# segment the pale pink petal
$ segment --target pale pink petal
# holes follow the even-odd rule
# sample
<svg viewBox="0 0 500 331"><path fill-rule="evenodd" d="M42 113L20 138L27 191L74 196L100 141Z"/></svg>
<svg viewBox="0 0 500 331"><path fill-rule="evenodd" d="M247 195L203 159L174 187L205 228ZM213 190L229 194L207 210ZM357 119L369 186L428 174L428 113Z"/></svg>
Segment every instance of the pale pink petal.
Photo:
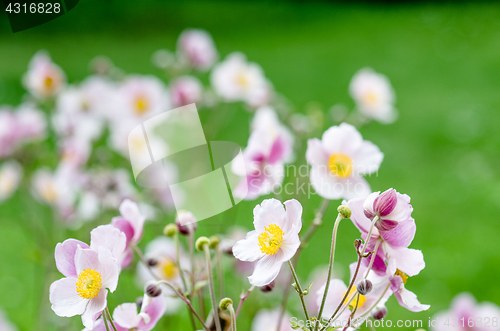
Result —
<svg viewBox="0 0 500 331"><path fill-rule="evenodd" d="M339 279L331 279L327 296L326 304L324 308L323 315L324 318L329 318L335 311L335 310L340 303L344 295L347 290L347 287L343 281ZM318 307L321 305L322 300L325 289L325 284L316 292L317 303Z"/></svg>
<svg viewBox="0 0 500 331"><path fill-rule="evenodd" d="M97 297L90 300L85 311L82 315L82 322L84 326L90 330L94 329L96 319L98 318L101 313L105 308L107 304L107 300L106 299L108 290L102 288Z"/></svg>
<svg viewBox="0 0 500 331"><path fill-rule="evenodd" d="M102 277L102 284L103 288L109 288L110 292L114 292L117 286L120 270L117 260L112 256L111 251L107 247L101 246L99 249L98 257L100 265L99 271Z"/></svg>
<svg viewBox="0 0 500 331"><path fill-rule="evenodd" d="M147 307L144 311L150 318L149 323L144 324L144 321L141 322L138 327L138 330L148 331L153 329L165 313L167 307L165 298L163 296L159 296L152 299L152 301Z"/></svg>
<svg viewBox="0 0 500 331"><path fill-rule="evenodd" d="M91 269L95 270L99 272L101 266L98 258L98 254L96 251L89 249L83 249L80 247L78 247L75 256L75 263L76 271L78 275L85 269Z"/></svg>
<svg viewBox="0 0 500 331"><path fill-rule="evenodd" d="M393 249L387 245L384 245L385 250L389 259L395 261L396 268L402 271L410 276L416 276L419 272L425 268L425 264L422 252L418 250L406 248Z"/></svg>
<svg viewBox="0 0 500 331"><path fill-rule="evenodd" d="M291 199L284 202L286 209L285 223L282 229L286 234L294 225L299 233L302 226L302 215L303 209L301 204L295 199Z"/></svg>
<svg viewBox="0 0 500 331"><path fill-rule="evenodd" d="M299 233L300 229L293 225L291 229L287 232L285 232L285 234L283 238L283 242L280 248L283 252L283 256L281 262L285 262L291 259L295 254L301 243L300 240L298 233Z"/></svg>
<svg viewBox="0 0 500 331"><path fill-rule="evenodd" d="M124 303L115 308L113 314L113 318L116 323L125 328L130 329L137 327L142 320L137 311L137 305L134 303Z"/></svg>
<svg viewBox="0 0 500 331"><path fill-rule="evenodd" d="M112 220L112 225L120 230L125 234L127 247L134 237L135 232L134 228L130 222L126 219L120 216L118 217L114 217Z"/></svg>
<svg viewBox="0 0 500 331"><path fill-rule="evenodd" d="M62 243L58 243L55 249L55 259L57 268L64 276L69 277L77 277L75 265L75 255L78 245L82 248L89 248L88 245L78 240L72 239L67 239Z"/></svg>
<svg viewBox="0 0 500 331"><path fill-rule="evenodd" d="M351 156L354 166L353 172L354 172L358 175L365 175L370 174L378 170L383 159L384 155L376 145L369 141L363 141L360 147Z"/></svg>
<svg viewBox="0 0 500 331"><path fill-rule="evenodd" d="M91 242L90 247L97 252L100 246L108 247L115 258L119 259L124 251L126 246L126 235L120 230L116 228L111 224L99 226L91 231Z"/></svg>
<svg viewBox="0 0 500 331"><path fill-rule="evenodd" d="M135 231L134 238L134 242L138 242L142 237L144 224L146 218L141 213L137 204L126 198L122 203L119 208L121 215L125 218L130 221Z"/></svg>
<svg viewBox="0 0 500 331"><path fill-rule="evenodd" d="M277 261L281 260L282 255L279 250L278 253L270 256L266 256L256 262L253 274L249 277L248 277L250 284L260 287L261 286L267 285L273 281L278 275L281 268L282 263Z"/></svg>
<svg viewBox="0 0 500 331"><path fill-rule="evenodd" d="M329 155L324 151L322 144L320 140L316 138L313 138L308 140L308 145L306 153L306 159L309 164L314 165L323 165L323 166L328 164L328 159Z"/></svg>
<svg viewBox="0 0 500 331"><path fill-rule="evenodd" d="M52 283L50 287L50 301L52 305L52 309L58 316L69 317L82 314L84 311L87 304L88 300L80 297L76 290L76 285L77 279L72 277L61 279Z"/></svg>
<svg viewBox="0 0 500 331"><path fill-rule="evenodd" d="M265 231L265 227L269 226L271 224L275 224L281 228L282 228L285 220L286 213L282 203L275 199L267 199L260 204L255 207L253 212L254 216L254 225L257 232L261 233Z"/></svg>
<svg viewBox="0 0 500 331"><path fill-rule="evenodd" d="M403 280L398 276L394 276L396 277L391 277L391 289L396 297L400 305L405 308L413 312L418 312L430 309L430 305L421 304L416 295L412 292L406 289L403 284Z"/></svg>
<svg viewBox="0 0 500 331"><path fill-rule="evenodd" d="M411 219L404 220L400 222L397 227L390 231L384 232L380 234L384 241L395 248L408 247L411 243L415 235L416 231L416 227L414 219L410 218Z"/></svg>
<svg viewBox="0 0 500 331"><path fill-rule="evenodd" d="M355 127L347 123L343 123L338 126L332 127L325 131L322 137L322 144L325 151L330 155L340 153L344 154L352 158L358 150L362 147L363 141L362 137Z"/></svg>
<svg viewBox="0 0 500 331"><path fill-rule="evenodd" d="M259 235L256 231L252 231L247 234L245 239L239 241L233 246L232 251L235 258L242 261L249 262L253 262L265 256L265 254L261 252L258 241L258 235Z"/></svg>

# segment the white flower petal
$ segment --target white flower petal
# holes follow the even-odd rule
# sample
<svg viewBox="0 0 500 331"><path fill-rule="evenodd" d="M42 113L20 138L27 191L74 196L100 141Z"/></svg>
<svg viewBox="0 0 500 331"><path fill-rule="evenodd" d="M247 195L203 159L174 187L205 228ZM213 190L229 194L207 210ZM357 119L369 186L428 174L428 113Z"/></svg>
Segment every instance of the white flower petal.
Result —
<svg viewBox="0 0 500 331"><path fill-rule="evenodd" d="M105 225L99 226L91 231L91 243L90 245L91 249L97 252L100 246L104 246L109 248L115 258L118 259L120 258L124 251L126 246L126 236L123 232L112 225Z"/></svg>
<svg viewBox="0 0 500 331"><path fill-rule="evenodd" d="M267 285L273 281L278 275L282 264L282 262L277 262L282 258L279 250L278 253L270 256L267 256L257 261L253 274L249 277L248 277L250 284L260 287L261 286Z"/></svg>
<svg viewBox="0 0 500 331"><path fill-rule="evenodd" d="M312 165L326 165L328 162L328 157L329 157L323 148L323 146L320 140L316 138L313 138L308 140L308 145L306 153L306 158L308 163Z"/></svg>
<svg viewBox="0 0 500 331"><path fill-rule="evenodd" d="M95 321L99 316L99 315L105 308L107 304L107 300L106 299L108 290L104 289L99 292L98 296L90 300L85 311L82 315L82 322L84 326L90 330L94 330L93 329L95 325Z"/></svg>
<svg viewBox="0 0 500 331"><path fill-rule="evenodd" d="M131 329L137 327L141 321L141 318L137 312L137 305L134 303L124 303L115 308L113 314L113 318L115 322L124 328Z"/></svg>
<svg viewBox="0 0 500 331"><path fill-rule="evenodd" d="M100 263L98 258L98 254L96 251L89 249L83 249L78 245L75 255L75 262L76 272L78 276L82 270L87 269L92 269L100 272Z"/></svg>
<svg viewBox="0 0 500 331"><path fill-rule="evenodd" d="M322 141L323 149L330 155L340 153L344 154L352 158L355 152L359 150L362 145L363 141L362 137L355 127L347 123L343 123L338 126L332 127L325 131L322 137Z"/></svg>
<svg viewBox="0 0 500 331"><path fill-rule="evenodd" d="M76 278L69 277L58 280L51 284L50 289L50 301L52 305L52 309L58 316L69 317L82 314L85 310L88 300L79 296L76 290Z"/></svg>
<svg viewBox="0 0 500 331"><path fill-rule="evenodd" d="M254 209L253 213L254 215L254 226L257 232L261 233L265 231L265 227L269 226L271 224L275 224L281 228L282 228L285 221L285 210L282 203L275 199L267 199L262 202L261 205L257 205Z"/></svg>
<svg viewBox="0 0 500 331"><path fill-rule="evenodd" d="M239 260L247 262L253 262L265 256L265 254L261 252L258 242L258 234L255 230L248 233L246 238L237 242L232 249L234 257Z"/></svg>
<svg viewBox="0 0 500 331"><path fill-rule="evenodd" d="M98 257L100 264L100 271L102 278L102 284L103 288L109 288L110 292L114 292L117 286L119 277L120 269L119 265L116 259L112 256L111 252L107 247L101 246L99 249Z"/></svg>

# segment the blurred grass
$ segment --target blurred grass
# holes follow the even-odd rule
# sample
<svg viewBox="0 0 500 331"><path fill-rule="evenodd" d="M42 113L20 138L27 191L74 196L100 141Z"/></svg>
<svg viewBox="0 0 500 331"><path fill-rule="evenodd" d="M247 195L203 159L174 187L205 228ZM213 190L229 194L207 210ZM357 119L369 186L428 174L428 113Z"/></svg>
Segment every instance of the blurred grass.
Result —
<svg viewBox="0 0 500 331"><path fill-rule="evenodd" d="M427 266L420 275L409 280L407 287L416 293L421 301L432 305L430 312L414 314L399 307L393 297L388 305L391 319L427 319L437 311L448 307L450 299L458 292L470 291L480 300L498 301L500 287L496 286L499 267L496 239L500 234L497 215L500 207L499 143L500 103L500 6L496 3L376 5L287 2L234 2L197 1L175 2L143 1L137 9L132 1L108 2L86 0L61 18L34 29L12 34L2 15L0 26L0 103L18 104L22 95L20 77L26 70L28 61L38 49L46 49L66 72L70 82L78 82L88 74L88 63L95 55L107 55L118 66L131 73L158 73L150 63L151 53L160 48L174 49L176 39L181 31L189 26L210 30L223 57L233 51L243 51L250 60L259 63L278 91L290 99L299 111L304 111L310 101L316 101L324 110L337 103L353 107L347 89L351 76L360 68L369 66L389 77L396 91L400 116L396 123L388 126L373 123L361 129L364 137L378 145L386 155L378 176L369 178L373 190L383 190L392 187L411 196L418 231L412 247L423 250ZM74 234L50 229L51 211L31 200L25 187L6 203L0 205L0 305L23 330L37 330L45 261L53 256L45 256L39 245L46 235L60 242L69 236L88 241L88 228ZM337 202L333 202L325 218L325 223L305 252L297 269L304 279L313 267L327 261L331 230ZM250 229L255 201L241 204L226 213L200 223L200 235L220 232L234 221ZM234 117L226 119L220 133L206 132L209 139L229 139L245 146L248 135L248 114L237 106L225 111L235 111ZM355 259L351 244L358 234L351 224L344 222L340 228L337 262L345 268ZM134 287L133 271L125 271L117 292L110 297L111 308L124 301L132 302L141 292ZM279 302L279 297L255 295L245 307L251 313L256 312L256 305L270 306ZM305 208L304 223L309 223L320 199L300 199ZM165 318L161 329L184 329L185 319ZM155 236L169 219L148 226L144 243ZM227 294L236 298L247 285L242 281L233 281ZM298 163L304 163L305 146L300 146ZM249 316L241 321L241 330L248 330ZM300 315L295 297L289 306ZM76 331L81 325L78 317L71 320ZM95 223L108 223L110 215L105 215ZM45 318L59 321L49 310ZM333 123L326 117L323 130Z"/></svg>

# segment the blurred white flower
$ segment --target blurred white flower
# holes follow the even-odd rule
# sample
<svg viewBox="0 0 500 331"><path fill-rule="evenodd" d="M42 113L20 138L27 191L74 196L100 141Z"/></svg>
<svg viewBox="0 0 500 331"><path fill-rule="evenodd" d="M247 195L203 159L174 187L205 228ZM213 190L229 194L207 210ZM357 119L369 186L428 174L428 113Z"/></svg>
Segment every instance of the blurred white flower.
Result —
<svg viewBox="0 0 500 331"><path fill-rule="evenodd" d="M18 329L16 326L9 321L5 313L1 310L0 311L0 330L5 331L17 331Z"/></svg>
<svg viewBox="0 0 500 331"><path fill-rule="evenodd" d="M29 92L31 94L37 98L43 99L55 96L62 88L66 82L66 76L60 67L53 63L49 55L43 51L39 51L34 55L29 64L28 71L23 78L23 82L25 87Z"/></svg>
<svg viewBox="0 0 500 331"><path fill-rule="evenodd" d="M343 123L338 126L333 126L324 132L321 140L316 138L308 140L308 145L306 153L307 162L312 165L310 178L311 184L319 195L324 198L333 200L343 198L348 199L367 196L371 193L371 189L368 183L362 176L377 171L383 159L383 155L377 146L368 141L364 141L360 133L351 124Z"/></svg>
<svg viewBox="0 0 500 331"><path fill-rule="evenodd" d="M369 68L363 68L355 74L350 83L349 90L352 97L355 100L357 107L362 114L368 118L376 120L383 123L391 123L396 119L397 115L396 109L394 108L395 94L389 81L385 75L377 73Z"/></svg>
<svg viewBox="0 0 500 331"><path fill-rule="evenodd" d="M170 86L170 90L172 105L175 108L179 107L193 103L198 103L202 100L203 88L202 84L196 77L190 76L183 76L176 79L172 82Z"/></svg>
<svg viewBox="0 0 500 331"><path fill-rule="evenodd" d="M190 66L199 71L206 71L218 60L218 54L211 36L207 31L199 29L187 29L181 33L178 41L177 48L178 55L181 61L185 62Z"/></svg>
<svg viewBox="0 0 500 331"><path fill-rule="evenodd" d="M256 107L267 104L271 96L271 84L265 77L262 69L258 64L254 63L248 62L244 54L236 52L228 55L224 61L216 65L213 70L211 76L211 83L216 93L227 102L243 101L253 107Z"/></svg>
<svg viewBox="0 0 500 331"><path fill-rule="evenodd" d="M2 107L0 110L0 158L11 155L19 146L25 143L42 139L46 133L46 121L43 113L39 110L31 103L23 103L14 110L10 107Z"/></svg>
<svg viewBox="0 0 500 331"><path fill-rule="evenodd" d="M9 198L17 189L22 178L22 169L21 165L14 161L7 161L0 166L0 202Z"/></svg>
<svg viewBox="0 0 500 331"><path fill-rule="evenodd" d="M269 310L267 309L262 309L258 311L253 320L252 323L251 331L274 331L278 330L278 324L280 313L280 309ZM291 317L289 313L285 312L284 316L280 322L280 326L279 331L290 331L294 330L290 321Z"/></svg>

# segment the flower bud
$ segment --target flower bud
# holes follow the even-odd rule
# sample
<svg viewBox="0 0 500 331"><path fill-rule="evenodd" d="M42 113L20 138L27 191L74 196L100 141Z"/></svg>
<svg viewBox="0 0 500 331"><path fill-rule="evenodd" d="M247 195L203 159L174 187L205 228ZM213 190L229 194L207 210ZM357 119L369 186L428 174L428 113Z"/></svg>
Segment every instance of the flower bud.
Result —
<svg viewBox="0 0 500 331"><path fill-rule="evenodd" d="M266 285L259 287L259 289L263 292L268 293L266 292L271 292L275 286L275 281L273 280L272 282Z"/></svg>
<svg viewBox="0 0 500 331"><path fill-rule="evenodd" d="M184 235L186 235L193 234L197 228L197 220L194 215L190 212L184 211L179 211L177 214L176 220L175 222L177 226L180 233Z"/></svg>
<svg viewBox="0 0 500 331"><path fill-rule="evenodd" d="M371 292L373 285L371 281L367 279L361 279L357 284L356 286L357 290L361 295L365 295Z"/></svg>
<svg viewBox="0 0 500 331"><path fill-rule="evenodd" d="M196 240L195 246L198 251L203 251L205 245L209 245L210 241L207 237L202 236Z"/></svg>
<svg viewBox="0 0 500 331"><path fill-rule="evenodd" d="M222 311L226 311L229 307L229 305L233 304L233 301L229 298L224 298L220 301L219 306L219 307Z"/></svg>
<svg viewBox="0 0 500 331"><path fill-rule="evenodd" d="M137 307L137 310L140 311L142 307L143 301L143 297L141 296L142 297L138 297L135 302Z"/></svg>
<svg viewBox="0 0 500 331"><path fill-rule="evenodd" d="M397 195L395 189L390 189L380 194L374 201L373 204L373 209L376 215L383 217L389 215L393 211L396 206L397 202Z"/></svg>
<svg viewBox="0 0 500 331"><path fill-rule="evenodd" d="M388 312L386 307L384 306L382 307L380 307L373 310L371 314L372 318L376 320L380 320L386 317Z"/></svg>
<svg viewBox="0 0 500 331"><path fill-rule="evenodd" d="M209 239L209 246L211 249L215 249L219 244L220 242L220 238L217 236L211 236Z"/></svg>
<svg viewBox="0 0 500 331"><path fill-rule="evenodd" d="M147 286L146 290L146 294L150 297L158 297L162 292L161 288L157 285L155 284L151 284Z"/></svg>
<svg viewBox="0 0 500 331"><path fill-rule="evenodd" d="M173 237L177 232L177 225L171 223L166 225L163 231L163 234L168 237Z"/></svg>
<svg viewBox="0 0 500 331"><path fill-rule="evenodd" d="M342 218L350 218L352 213L351 209L346 205L340 205L337 209L339 213L344 217Z"/></svg>
<svg viewBox="0 0 500 331"><path fill-rule="evenodd" d="M147 264L152 267L156 266L158 264L158 260L154 258L151 258L147 260Z"/></svg>

